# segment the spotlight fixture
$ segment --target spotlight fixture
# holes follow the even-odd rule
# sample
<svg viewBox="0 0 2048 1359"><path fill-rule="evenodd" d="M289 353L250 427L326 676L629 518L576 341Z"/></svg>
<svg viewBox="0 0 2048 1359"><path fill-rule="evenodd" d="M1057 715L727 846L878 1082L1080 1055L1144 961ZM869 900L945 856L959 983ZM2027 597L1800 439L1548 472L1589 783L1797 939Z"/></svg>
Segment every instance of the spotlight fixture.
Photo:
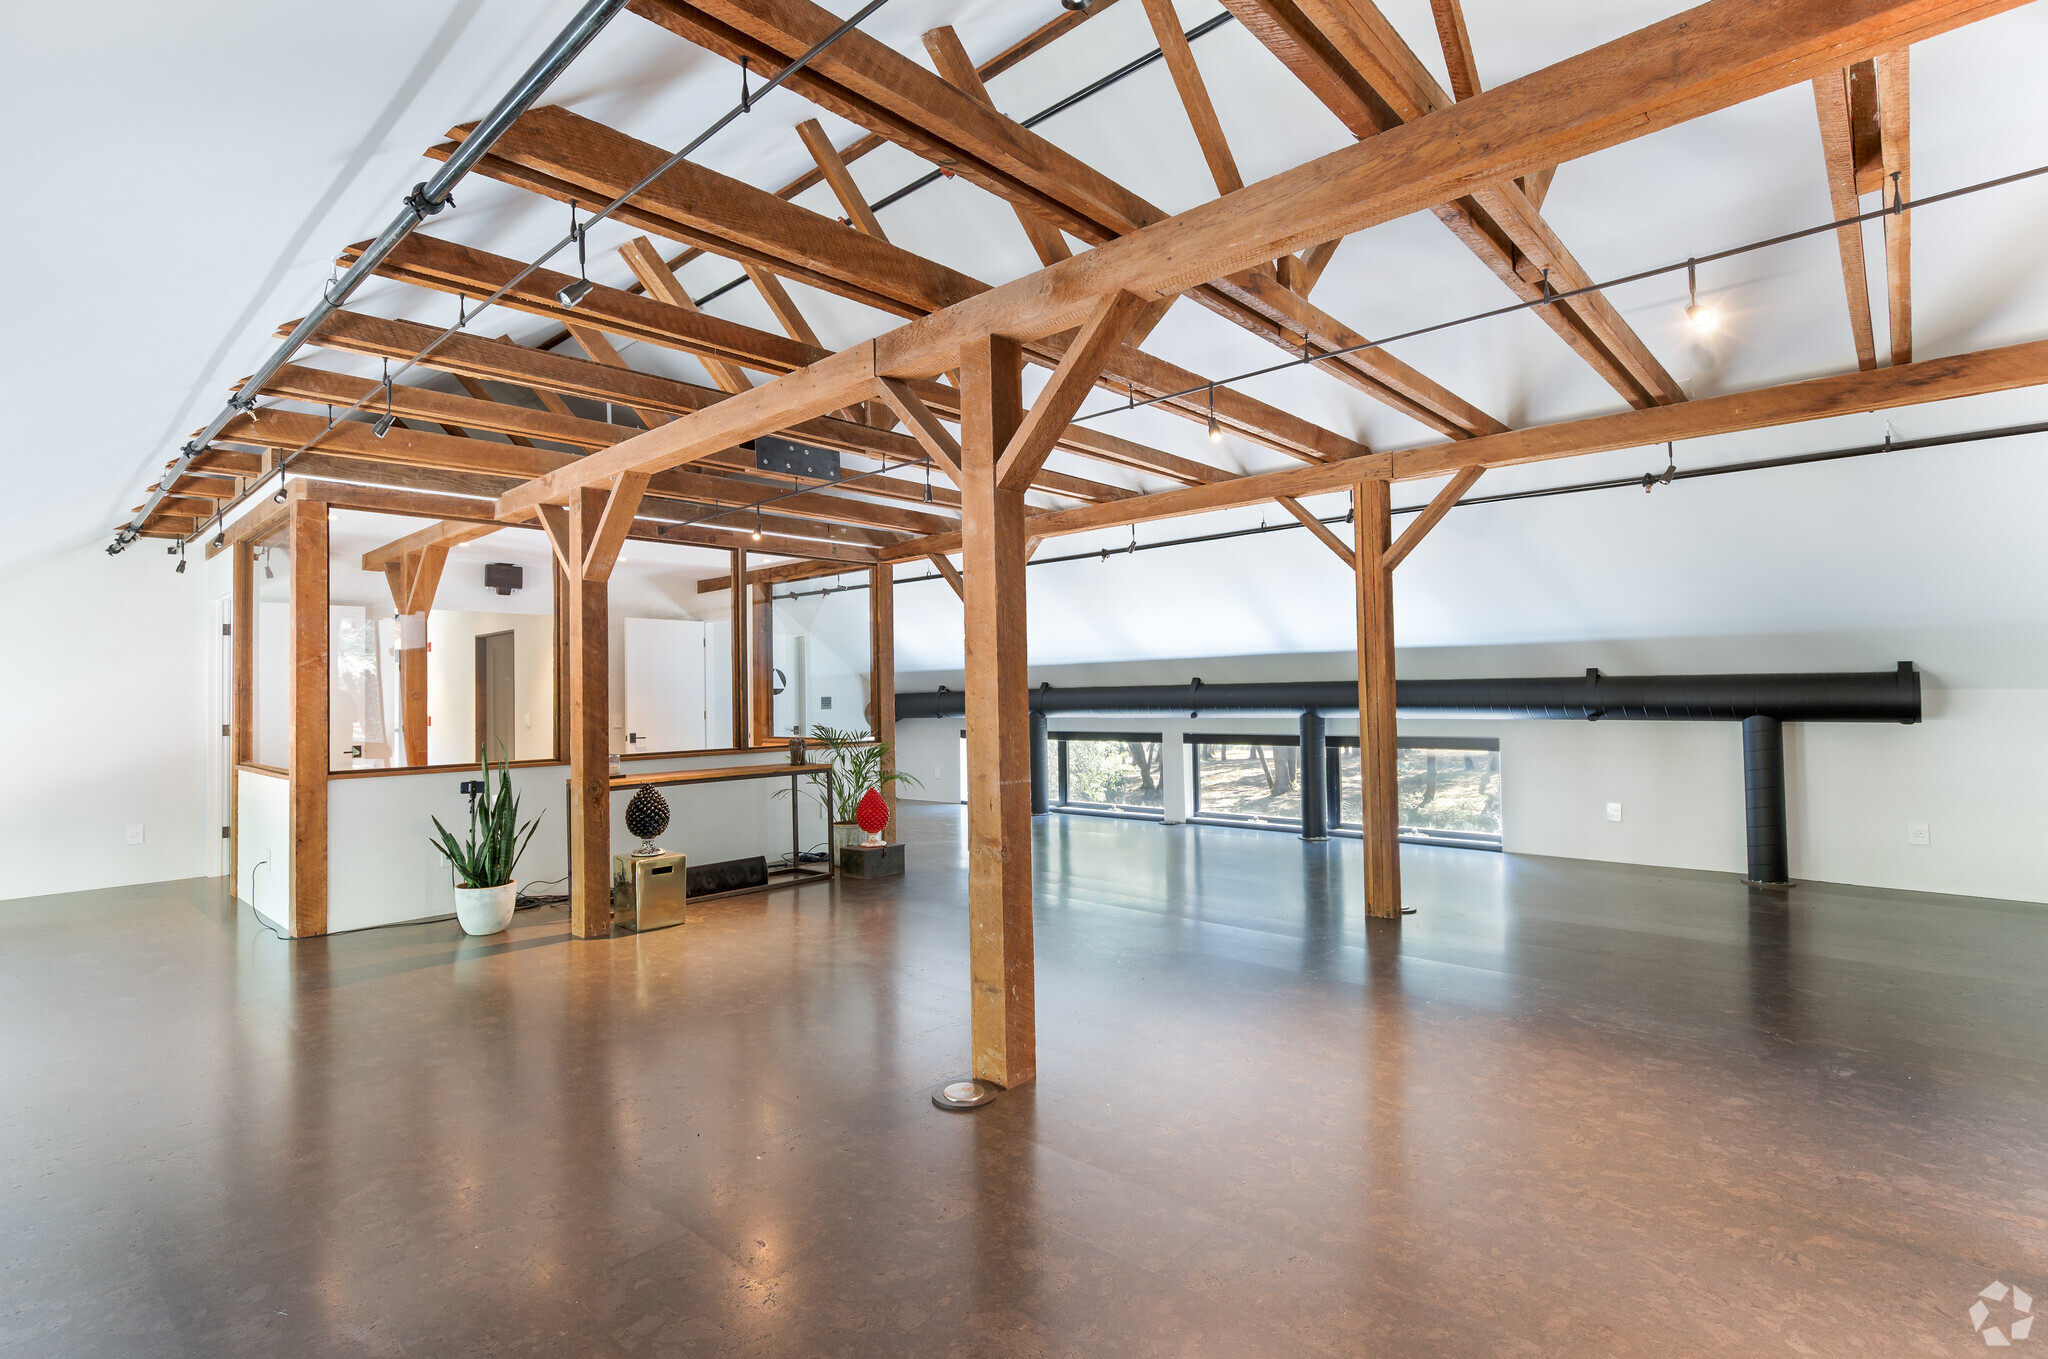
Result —
<svg viewBox="0 0 2048 1359"><path fill-rule="evenodd" d="M931 486L931 458L927 455L924 466L925 478L924 482L923 499L924 503L932 503L933 497Z"/></svg>
<svg viewBox="0 0 2048 1359"><path fill-rule="evenodd" d="M585 228L578 224L576 213L577 205L573 199L570 204L571 212L571 234L577 244L579 273L577 280L561 288L556 295L558 302L565 307L574 308L589 295L594 285L587 279Z"/></svg>
<svg viewBox="0 0 2048 1359"><path fill-rule="evenodd" d="M1694 329L1701 333L1711 332L1717 325L1718 315L1712 307L1698 302L1695 263L1689 260L1687 264L1689 303L1685 310L1686 317Z"/></svg>
<svg viewBox="0 0 2048 1359"><path fill-rule="evenodd" d="M1208 439L1213 443L1220 442L1222 438L1222 431L1215 412L1215 387L1213 381L1209 386L1208 394L1209 406L1207 426Z"/></svg>
<svg viewBox="0 0 2048 1359"><path fill-rule="evenodd" d="M761 519L761 511L758 501L755 506L756 510L756 523L752 531L751 536L752 540L757 542L761 540L762 536Z"/></svg>
<svg viewBox="0 0 2048 1359"><path fill-rule="evenodd" d="M274 579L274 572L271 560L271 550L267 548L263 552L263 571L265 580Z"/></svg>
<svg viewBox="0 0 2048 1359"><path fill-rule="evenodd" d="M279 487L272 497L272 500L276 503L282 504L286 502L287 498L287 490L282 481Z"/></svg>
<svg viewBox="0 0 2048 1359"><path fill-rule="evenodd" d="M372 424L372 433L375 438L382 439L389 433L395 422L395 418L392 411L392 389L387 358L384 362L383 384L386 401L386 412Z"/></svg>
<svg viewBox="0 0 2048 1359"><path fill-rule="evenodd" d="M1093 0L1061 0L1062 7L1069 11L1079 13L1087 13L1091 6Z"/></svg>
<svg viewBox="0 0 2048 1359"><path fill-rule="evenodd" d="M178 560L175 569L176 574L184 574L187 566L185 555L184 543L181 538L177 546Z"/></svg>

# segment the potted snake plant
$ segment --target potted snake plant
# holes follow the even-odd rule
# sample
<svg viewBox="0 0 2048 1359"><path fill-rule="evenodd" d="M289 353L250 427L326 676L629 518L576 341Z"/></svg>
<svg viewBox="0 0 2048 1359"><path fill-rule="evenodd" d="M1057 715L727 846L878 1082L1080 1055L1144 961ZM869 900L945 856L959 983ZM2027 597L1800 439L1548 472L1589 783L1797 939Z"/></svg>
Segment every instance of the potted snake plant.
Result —
<svg viewBox="0 0 2048 1359"><path fill-rule="evenodd" d="M507 929L516 908L517 890L513 873L539 822L539 817L521 826L518 820L518 801L509 784L509 757L500 766L495 790L487 757L480 750L481 792L471 797L469 830L465 839L459 841L435 818L431 818L439 838L429 842L450 864L457 881L454 890L457 918L466 934L492 935Z"/></svg>

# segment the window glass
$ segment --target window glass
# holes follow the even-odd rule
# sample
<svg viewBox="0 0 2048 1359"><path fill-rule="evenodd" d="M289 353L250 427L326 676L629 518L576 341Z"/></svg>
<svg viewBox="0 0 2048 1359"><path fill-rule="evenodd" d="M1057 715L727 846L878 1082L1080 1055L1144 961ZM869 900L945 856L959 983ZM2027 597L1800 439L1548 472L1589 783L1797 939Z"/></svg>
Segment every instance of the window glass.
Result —
<svg viewBox="0 0 2048 1359"><path fill-rule="evenodd" d="M1070 806L1164 810L1160 739L1155 737L1092 736L1062 733L1055 738L1054 750L1059 763L1059 803Z"/></svg>
<svg viewBox="0 0 2048 1359"><path fill-rule="evenodd" d="M1492 836L1501 835L1499 751L1411 746L1404 743L1400 751L1398 784L1402 830L1443 831Z"/></svg>
<svg viewBox="0 0 2048 1359"><path fill-rule="evenodd" d="M1188 752L1195 763L1196 813L1204 816L1299 821L1301 810L1299 775L1299 751L1296 746L1262 742L1223 742L1192 741Z"/></svg>
<svg viewBox="0 0 2048 1359"><path fill-rule="evenodd" d="M870 657L870 596L864 569L841 577L818 578L775 586L772 595L771 649L766 659L772 698L772 730L763 734L782 740L794 734L812 734L822 727L842 732L867 733L872 730L869 711Z"/></svg>
<svg viewBox="0 0 2048 1359"><path fill-rule="evenodd" d="M334 771L476 764L481 750L495 761L555 759L556 685L553 555L537 529L509 527L447 546L438 564L415 555L408 587L404 554L395 549L436 531L436 521L337 509L330 517L329 602L329 760Z"/></svg>
<svg viewBox="0 0 2048 1359"><path fill-rule="evenodd" d="M289 766L291 646L291 554L287 537L257 546L254 553L251 655L251 726L250 759L256 764L282 769Z"/></svg>

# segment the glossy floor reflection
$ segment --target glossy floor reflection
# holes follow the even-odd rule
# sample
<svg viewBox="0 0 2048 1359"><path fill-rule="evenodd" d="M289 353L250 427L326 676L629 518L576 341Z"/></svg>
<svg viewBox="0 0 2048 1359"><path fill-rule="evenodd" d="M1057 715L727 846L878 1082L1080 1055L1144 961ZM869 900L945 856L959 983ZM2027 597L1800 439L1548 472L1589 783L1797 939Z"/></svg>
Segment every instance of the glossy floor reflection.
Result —
<svg viewBox="0 0 2048 1359"><path fill-rule="evenodd" d="M1994 1277L2048 1299L2048 1087L2042 1079L2048 908L1806 885L1774 899L1724 877L1426 848L1403 852L1412 919L1393 927L1361 920L1359 845L1306 846L1278 833L1057 817L1038 823L1040 1081L973 1115L939 1113L927 1095L967 1054L963 826L955 808L917 808L906 817L912 876L708 903L683 931L572 944L560 910L523 913L509 937L464 941L452 922L284 944L202 882L0 904L0 1355L1126 1356L1919 1355L1980 1352L1966 1309Z"/></svg>

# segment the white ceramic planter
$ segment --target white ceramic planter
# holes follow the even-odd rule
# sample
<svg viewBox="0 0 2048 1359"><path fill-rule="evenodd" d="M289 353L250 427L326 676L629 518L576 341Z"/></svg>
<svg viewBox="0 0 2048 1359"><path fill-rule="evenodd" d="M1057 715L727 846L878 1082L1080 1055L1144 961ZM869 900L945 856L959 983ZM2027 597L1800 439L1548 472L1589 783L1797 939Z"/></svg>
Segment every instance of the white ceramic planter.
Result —
<svg viewBox="0 0 2048 1359"><path fill-rule="evenodd" d="M504 931L509 925L516 909L517 883L509 883L501 886L478 888L458 886L454 888L457 916L463 930L470 935L489 935Z"/></svg>

